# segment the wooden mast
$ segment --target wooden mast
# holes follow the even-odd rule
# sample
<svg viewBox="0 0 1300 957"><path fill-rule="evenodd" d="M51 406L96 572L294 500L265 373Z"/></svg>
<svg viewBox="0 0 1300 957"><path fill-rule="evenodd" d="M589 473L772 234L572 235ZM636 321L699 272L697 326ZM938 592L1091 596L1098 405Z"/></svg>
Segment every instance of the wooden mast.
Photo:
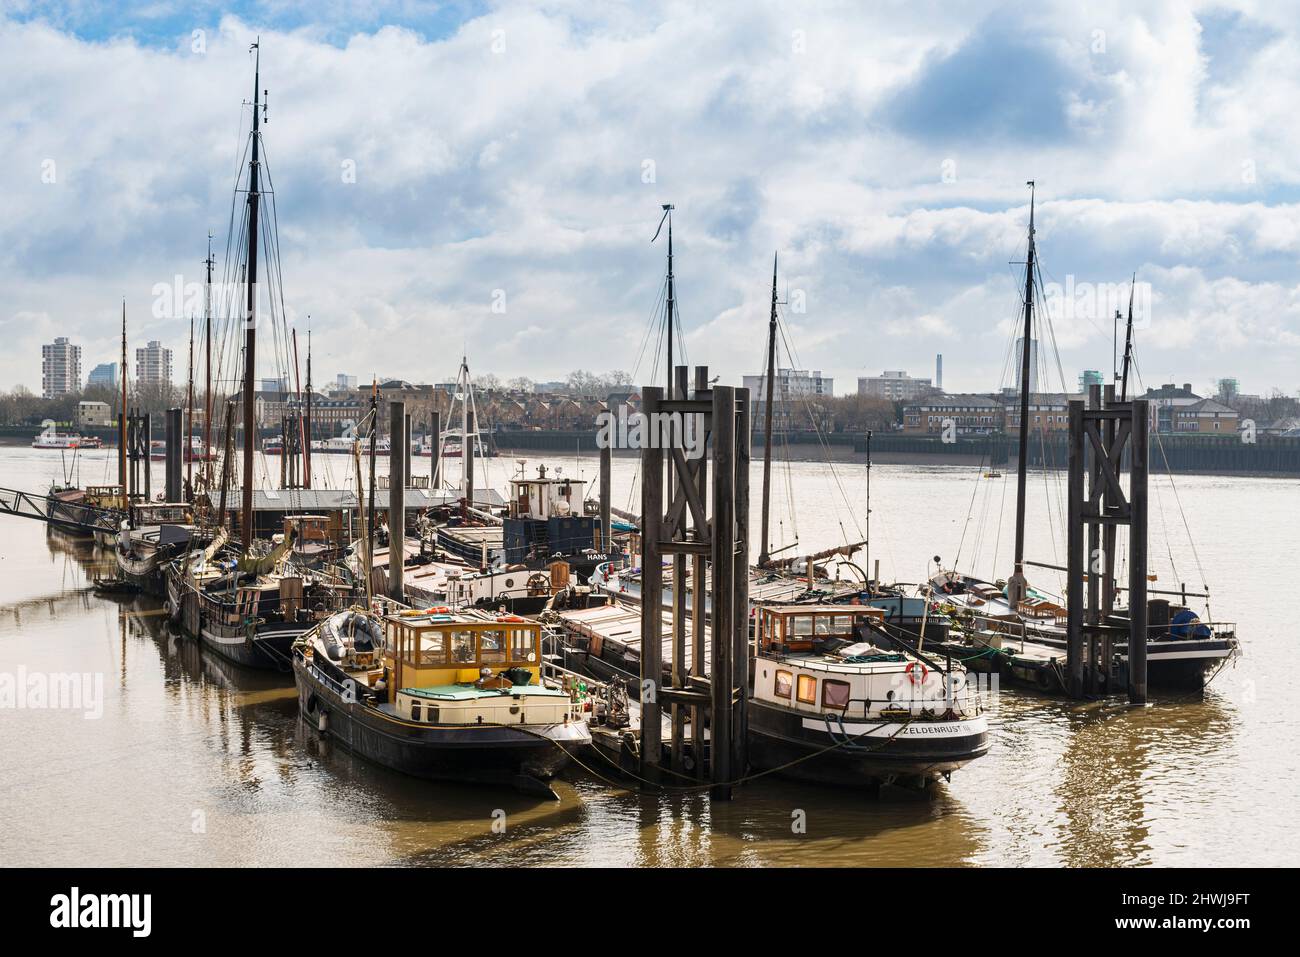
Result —
<svg viewBox="0 0 1300 957"><path fill-rule="evenodd" d="M774 257L768 344L768 359L766 373L764 405L764 449L760 549L758 563L760 567L766 566L770 558L769 522L772 448L772 428L774 392L775 360L778 294L777 289L777 253Z"/></svg>
<svg viewBox="0 0 1300 957"><path fill-rule="evenodd" d="M125 301L123 299L122 310L121 357L119 374L121 389L121 400L119 420L119 481L122 497L122 505L124 510L129 507L130 497L128 485L127 454L128 431L127 424L127 347Z"/></svg>
<svg viewBox="0 0 1300 957"><path fill-rule="evenodd" d="M1027 471L1029 421L1035 257L1034 218L1034 181L1028 181L1031 192L1026 276L1024 298L1024 325L1022 345L1020 384L1020 427L1018 439L1017 500L1014 561L1014 571L1007 584L1007 594L1014 610L1025 597L1028 585L1024 575L1024 540L1026 513Z"/></svg>
<svg viewBox="0 0 1300 957"><path fill-rule="evenodd" d="M188 355L188 374L184 438L181 447L181 454L185 457L186 469L186 493L191 499L193 494L193 477L192 473L193 459L192 436L194 396L194 320L192 314L190 320Z"/></svg>
<svg viewBox="0 0 1300 957"><path fill-rule="evenodd" d="M242 541L245 552L250 551L253 541L254 524L252 517L254 450L256 434L255 413L256 305L258 229L259 225L259 177L260 39L251 46L256 51L251 151L249 171L248 208L247 293L245 323L243 394L243 453L241 519Z"/></svg>
<svg viewBox="0 0 1300 957"><path fill-rule="evenodd" d="M666 370L668 386L668 398L675 398L674 387L674 356L673 343L675 308L675 290L673 266L672 226L671 213L674 207L670 204L664 207L668 222L667 283L666 308L667 342L667 363Z"/></svg>
<svg viewBox="0 0 1300 957"><path fill-rule="evenodd" d="M308 339L306 365L306 397L305 414L303 426L303 487L310 489L312 485L311 458L312 424L311 414L312 410L311 342L311 333L309 324L307 335Z"/></svg>
<svg viewBox="0 0 1300 957"><path fill-rule="evenodd" d="M211 287L214 262L212 254L212 231L208 232L208 255L204 262L206 267L204 344L205 352L205 383L204 390L205 404L203 424L203 446L205 485L210 491L212 484L213 460L211 423L212 417L211 310Z"/></svg>
<svg viewBox="0 0 1300 957"><path fill-rule="evenodd" d="M1121 388L1119 401L1124 402L1128 400L1127 391L1129 370L1132 356L1133 310L1133 302L1136 274L1134 273L1130 294L1130 300L1127 317L1125 346L1122 364Z"/></svg>

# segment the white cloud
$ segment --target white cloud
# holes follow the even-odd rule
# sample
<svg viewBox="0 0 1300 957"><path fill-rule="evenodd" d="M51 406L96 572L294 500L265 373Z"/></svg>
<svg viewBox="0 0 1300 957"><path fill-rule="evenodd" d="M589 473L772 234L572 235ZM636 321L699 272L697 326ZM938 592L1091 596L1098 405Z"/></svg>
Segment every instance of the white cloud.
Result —
<svg viewBox="0 0 1300 957"><path fill-rule="evenodd" d="M1047 279L1118 283L1135 270L1154 288L1157 315L1140 346L1181 381L1236 375L1250 392L1291 383L1300 333L1293 271L1300 248L1300 139L1289 114L1300 94L1295 17L1248 5L1243 14L1268 40L1230 72L1206 64L1197 17L1209 5L1166 2L1042 8L1009 35L994 6L957 11L947 4L710 7L503 3L436 40L404 28L367 26L337 40L345 8L327 7L328 23L285 31L227 18L211 26L205 55L190 53L188 28L162 46L121 39L88 41L41 22L0 21L0 145L10 186L0 212L0 328L10 345L0 357L0 384L39 384L39 344L60 333L81 341L87 366L116 358L116 316L125 295L134 338L163 338L181 352L186 323L149 318L149 289L178 272L197 279L208 227L224 237L238 155L240 104L252 91L247 44L259 29L271 112L266 139L279 210L286 298L292 315L312 318L315 369L435 380L451 375L463 344L479 370L552 379L576 367L632 369L662 273L664 247L649 244L660 202L675 202L678 280L690 358L733 380L760 364L772 249L782 250L782 284L805 292L809 311L788 316L801 362L850 383L863 368L930 368L934 352L947 351L946 384L968 390L997 385L1019 298L1012 262L1024 257L1027 178L1040 181L1039 238ZM996 58L1000 44L1043 52L1061 113L1055 139L966 134L957 139L891 122L889 109L903 89L975 38ZM1109 363L1106 321L1057 330L1067 376ZM494 289L507 291L506 314L489 311ZM54 160L57 182L42 183L43 161ZM340 176L344 161L355 163L355 184ZM654 161L654 183L642 182L645 160Z"/></svg>

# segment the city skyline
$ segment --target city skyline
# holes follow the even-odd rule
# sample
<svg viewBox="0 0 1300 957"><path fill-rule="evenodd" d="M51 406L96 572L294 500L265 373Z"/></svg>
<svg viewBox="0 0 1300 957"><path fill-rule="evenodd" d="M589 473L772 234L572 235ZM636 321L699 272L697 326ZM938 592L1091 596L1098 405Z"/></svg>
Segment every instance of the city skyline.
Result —
<svg viewBox="0 0 1300 957"><path fill-rule="evenodd" d="M4 14L2 73L15 95L1 110L0 130L16 170L12 204L0 218L0 276L12 292L0 319L11 347L0 360L0 382L37 388L29 357L38 345L67 334L99 362L116 358L123 296L132 348L155 339L182 350L191 310L159 307L163 287L200 282L207 231L225 223L238 143L236 103L249 95L248 43L260 33L270 106L266 142L280 205L287 312L300 329L311 318L317 369L351 368L364 382L376 368L412 381L444 381L463 350L475 368L546 381L562 368L621 368L648 383L651 359L638 351L664 269L662 242L650 245L660 203L674 202L677 284L688 359L734 382L761 371L772 250L781 251L780 286L795 368L819 368L843 384L893 368L928 376L935 352L948 356L945 386L954 393L997 387L1019 306L1015 264L1024 258L1029 178L1038 180L1038 249L1068 389L1082 369L1111 373L1112 307L1126 302L1131 275L1149 295L1136 337L1143 385L1239 377L1247 393L1299 390L1300 292L1295 279L1298 168L1284 104L1300 85L1291 13L1218 4L1151 3L1082 12L1056 4L1012 20L995 5L792 15L764 6L666 16L661 6L609 12L512 4L454 5L426 14L382 1L362 13L242 4L221 18L162 10L152 17L70 6ZM159 128L195 147L183 163L149 146ZM461 89L463 96L385 100L385 89ZM51 115L28 131L21 118L34 102ZM670 50L675 82L656 79ZM719 55L733 66L723 77L711 68ZM90 71L102 81L72 97Z"/></svg>

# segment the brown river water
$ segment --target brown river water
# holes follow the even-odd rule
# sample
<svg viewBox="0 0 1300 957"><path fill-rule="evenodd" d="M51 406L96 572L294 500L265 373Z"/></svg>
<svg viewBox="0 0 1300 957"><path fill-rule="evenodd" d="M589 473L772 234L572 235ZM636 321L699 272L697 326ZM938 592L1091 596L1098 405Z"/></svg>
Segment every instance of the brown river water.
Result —
<svg viewBox="0 0 1300 957"><path fill-rule="evenodd" d="M1300 862L1300 826L1293 811L1300 788L1300 712L1286 690L1295 626L1284 571L1300 538L1300 487L1294 480L1206 476L1152 477L1151 553L1159 587L1199 588L1208 579L1215 621L1236 621L1245 655L1218 674L1202 697L1155 695L1146 708L1046 699L1004 688L991 699L993 745L988 755L959 771L930 799L878 799L766 777L741 788L733 802L711 803L706 796L639 795L572 767L557 784L560 802L545 802L504 790L430 783L399 776L324 745L299 721L291 677L244 671L206 654L170 628L152 601L99 599L89 591L91 578L113 574L113 557L29 520L0 515L0 675L86 673L103 684L95 709L0 708L0 865L349 865L364 864L684 866L1127 865L1294 865ZM933 555L989 578L1009 572L1015 476L986 480L973 468L879 465L872 469L872 552L886 580L920 582ZM857 539L865 510L865 471L860 464L795 463L775 469L773 539L805 552ZM1063 536L1053 521L1065 494L1060 475L1032 474L1028 557L1058 564ZM0 486L42 492L61 474L60 452L0 448ZM78 463L82 485L115 482L115 451L83 452ZM636 511L635 460L618 458L614 466L614 505ZM317 484L344 485L349 459L317 456ZM595 480L595 459L534 458L570 476ZM507 456L488 463L487 480L500 490L520 464ZM1059 594L1058 573L1038 570L1030 581ZM751 485L756 511L761 474L756 462Z"/></svg>

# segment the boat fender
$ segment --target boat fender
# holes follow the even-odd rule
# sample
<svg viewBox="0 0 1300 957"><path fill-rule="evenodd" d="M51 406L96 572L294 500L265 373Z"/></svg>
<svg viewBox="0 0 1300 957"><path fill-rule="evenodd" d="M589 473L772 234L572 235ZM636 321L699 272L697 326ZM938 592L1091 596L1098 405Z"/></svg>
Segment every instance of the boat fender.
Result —
<svg viewBox="0 0 1300 957"><path fill-rule="evenodd" d="M324 733L328 731L328 712L321 710L317 720L318 731Z"/></svg>
<svg viewBox="0 0 1300 957"><path fill-rule="evenodd" d="M309 714L316 711L318 703L315 693L310 693L307 698L304 705L305 709Z"/></svg>

